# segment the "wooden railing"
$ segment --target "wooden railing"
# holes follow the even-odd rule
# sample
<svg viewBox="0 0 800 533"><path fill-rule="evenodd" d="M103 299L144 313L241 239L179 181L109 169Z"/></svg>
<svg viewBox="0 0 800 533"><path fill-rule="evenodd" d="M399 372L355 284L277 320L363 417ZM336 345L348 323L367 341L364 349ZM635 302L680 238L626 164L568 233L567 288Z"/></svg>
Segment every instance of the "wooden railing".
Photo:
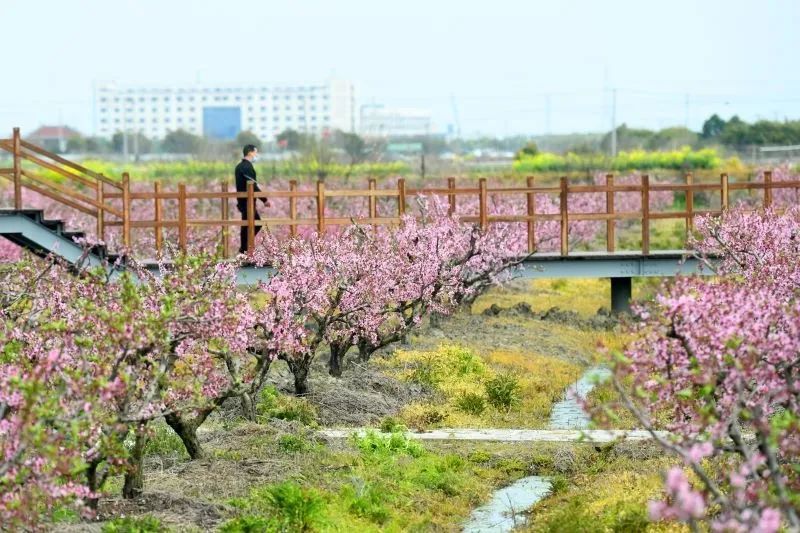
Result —
<svg viewBox="0 0 800 533"><path fill-rule="evenodd" d="M606 252L616 252L616 221L637 221L641 223L641 254L650 254L651 221L670 219L684 220L687 234L692 229L694 217L705 215L717 215L729 207L729 192L764 190L763 206L772 205L772 192L776 189L799 189L800 181L772 181L771 172L764 172L764 182L733 182L723 173L715 183L695 182L692 174L685 174L683 183L654 183L644 174L638 184L616 184L613 175L607 175L602 185L571 184L566 177L561 177L557 185L537 185L532 177L528 177L524 187L490 187L484 178L469 186L458 187L454 178L449 178L445 188L408 188L404 179L399 179L394 189L378 189L376 180L369 180L367 189L332 190L319 180L314 190L299 190L296 181L290 181L288 190L269 190L256 193L250 183L247 192L228 191L227 183L222 183L219 191L187 191L185 184L179 184L176 191L164 191L159 183L154 183L152 191L130 192L128 205L135 200L153 202L155 217L151 220L138 220L125 213L131 227L154 231L157 254L163 249L163 228L177 228L179 249L185 250L188 242L188 228L218 226L221 233L221 252L226 258L229 254L229 227L247 227L248 249L253 250L256 226L287 227L289 235L295 236L299 226L311 226L321 233L330 227L350 224L354 220L364 224L382 225L399 223L413 198L437 196L446 202L451 213L455 212L460 198L471 197L477 201L477 213L460 217L464 222L477 224L485 230L493 223L522 223L526 226L528 247L531 252L536 251L536 224L547 221L560 224L560 253L565 256L570 255L569 224L581 221L606 222ZM257 221L251 208L247 220L229 219L229 200L244 199L250 204L262 198L288 199L288 216L269 217ZM331 198L367 198L367 216L328 216L325 205ZM605 194L605 212L582 213L569 211L569 197L582 194ZM663 191L685 194L685 208L680 211L652 211L650 193ZM519 213L489 214L489 199L508 195L524 196L524 210ZM198 200L219 200L220 218L191 219L187 215L189 202ZM637 211L619 211L615 209L615 193L634 193L640 195L642 208ZM537 213L536 200L539 195L557 196L559 209L557 213ZM695 209L695 194L719 193L719 208ZM315 203L315 217L298 217L297 202L304 199ZM395 199L394 215L378 215L378 201L383 198ZM177 218L164 218L162 201L178 201Z"/></svg>
<svg viewBox="0 0 800 533"><path fill-rule="evenodd" d="M270 190L255 192L251 183L246 192L229 191L226 181L216 190L189 191L181 182L175 190L164 190L157 181L151 191L131 191L129 174L123 174L121 181L115 181L19 139L19 131L15 128L13 139L0 140L0 148L13 153L13 168L0 170L0 174L13 180L15 208L22 208L21 188L27 188L97 218L97 235L103 240L106 227L121 227L123 244L131 245L131 229L153 231L156 254L160 255L165 246L164 229L177 229L177 249L187 250L189 227L218 227L221 238L220 252L225 257L229 257L229 231L231 227L247 227L248 250L253 250L257 226L286 227L290 236L298 235L298 227L310 227L325 233L326 228L350 224L354 220L366 224L397 224L415 198L435 196L444 201L451 213L455 212L461 198L470 198L477 203L477 213L460 217L464 222L477 224L484 229L495 223L524 223L529 251L536 251L537 224L555 221L560 229L558 236L560 255L570 255L570 223L584 221L606 222L605 248L608 253L617 251L617 221L632 221L641 223L641 254L650 254L651 222L668 219L683 220L687 234L692 230L694 218L703 215L717 215L730 206L730 192L745 191L751 194L763 190L762 206L769 207L773 202L773 191L780 189L800 190L800 181L773 181L771 172L765 172L763 182L732 182L726 173L713 182L696 182L692 173L685 174L683 183L655 183L645 174L636 184L618 184L610 173L603 184L572 183L564 176L555 184L537 184L533 177L528 177L523 186L503 187L490 186L485 178L459 188L454 178L448 178L446 187L408 188L404 179L398 179L396 188L379 189L375 180L369 180L367 188L342 190L330 189L320 180L312 190L301 190L296 181L291 181L287 190ZM261 198L289 200L286 215L256 220L252 208L245 220L230 218L230 201L243 198L251 205ZM366 198L366 215L328 215L325 205L333 198ZM580 194L605 194L605 211L591 213L569 212L569 199ZM651 210L651 192L685 193L685 205L682 211ZM519 213L490 214L490 200L510 195L525 199L519 205ZM189 203L200 200L219 202L219 218L191 218ZM615 204L615 193L632 193L641 196L641 209L634 211L618 211ZM45 178L22 166L23 161L48 169L67 179L74 187ZM537 213L537 199L541 194L557 198L558 212ZM697 209L694 196L700 193L719 194L718 207ZM137 218L132 202L152 202L152 219ZM314 203L314 216L298 217L298 201ZM379 200L392 199L392 214L379 214ZM178 202L173 218L165 217L164 201Z"/></svg>
<svg viewBox="0 0 800 533"><path fill-rule="evenodd" d="M125 175L121 181L116 181L22 139L18 128L14 128L11 139L0 139L0 150L8 152L12 155L12 168L0 168L0 176L13 182L13 205L16 210L26 208L23 193L23 189L28 189L49 199L94 218L97 240L105 241L106 236L106 227L119 223L123 226L122 239L124 245L130 245L130 233L125 214L128 202L129 180ZM114 196L121 197L121 206L113 205L107 201ZM54 179L41 174L41 168L53 173L60 179Z"/></svg>

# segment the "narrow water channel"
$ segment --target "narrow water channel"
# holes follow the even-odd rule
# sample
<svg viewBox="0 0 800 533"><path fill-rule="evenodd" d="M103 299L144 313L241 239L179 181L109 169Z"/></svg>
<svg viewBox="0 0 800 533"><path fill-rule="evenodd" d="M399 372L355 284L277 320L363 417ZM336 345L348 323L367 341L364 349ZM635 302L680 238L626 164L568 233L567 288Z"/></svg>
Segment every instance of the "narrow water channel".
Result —
<svg viewBox="0 0 800 533"><path fill-rule="evenodd" d="M587 429L590 424L590 418L583 410L581 403L596 385L604 381L610 377L611 371L607 368L597 366L589 368L578 381L569 386L563 400L554 404L551 412L549 425L550 429Z"/></svg>
<svg viewBox="0 0 800 533"><path fill-rule="evenodd" d="M491 500L486 504L474 510L464 528L464 533L505 533L524 523L523 512L551 493L552 483L546 476L530 476L520 479L511 485L495 492ZM583 410L581 403L596 385L609 378L611 374L609 369L602 367L592 367L587 370L578 381L569 386L566 391L564 400L554 404L550 417L549 428L554 429L584 429L590 426L590 418Z"/></svg>
<svg viewBox="0 0 800 533"><path fill-rule="evenodd" d="M525 522L523 512L550 493L551 483L548 478L540 476L531 476L520 479L509 486L497 491L489 502L473 511L468 522L463 529L464 533L503 533L508 532Z"/></svg>

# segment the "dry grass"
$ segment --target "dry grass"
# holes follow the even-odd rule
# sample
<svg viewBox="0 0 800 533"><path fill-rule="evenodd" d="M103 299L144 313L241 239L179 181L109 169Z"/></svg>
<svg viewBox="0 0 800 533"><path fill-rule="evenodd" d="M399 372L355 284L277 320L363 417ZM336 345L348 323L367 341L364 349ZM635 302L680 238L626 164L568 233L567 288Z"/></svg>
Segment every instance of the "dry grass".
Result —
<svg viewBox="0 0 800 533"><path fill-rule="evenodd" d="M642 458L616 456L596 459L588 470L574 475L564 490L540 502L530 512L530 525L523 531L540 532L581 531L602 533L620 531L679 532L690 531L684 524L650 523L647 516L647 501L661 497L663 484L662 471L672 464L673 459L669 457Z"/></svg>
<svg viewBox="0 0 800 533"><path fill-rule="evenodd" d="M389 373L393 373L402 379L427 385L438 393L430 400L413 403L402 410L399 416L401 421L413 428L450 427L542 428L547 424L552 404L560 399L567 386L578 379L582 371L578 365L557 358L509 350L497 350L485 352L481 355L469 349L452 345L445 345L434 351L401 350L383 363ZM488 405L487 386L495 376L512 374L519 386L517 400L509 409ZM466 395L474 395L485 399L487 404L482 412L468 412L459 406L459 400Z"/></svg>
<svg viewBox="0 0 800 533"><path fill-rule="evenodd" d="M595 314L600 307L610 307L610 285L608 280L590 279L538 279L536 280L518 280L506 287L496 287L477 299L472 308L473 313L480 313L493 304L506 308L511 307L520 302L528 303L535 310L540 311L555 307L573 311L584 317L589 317Z"/></svg>

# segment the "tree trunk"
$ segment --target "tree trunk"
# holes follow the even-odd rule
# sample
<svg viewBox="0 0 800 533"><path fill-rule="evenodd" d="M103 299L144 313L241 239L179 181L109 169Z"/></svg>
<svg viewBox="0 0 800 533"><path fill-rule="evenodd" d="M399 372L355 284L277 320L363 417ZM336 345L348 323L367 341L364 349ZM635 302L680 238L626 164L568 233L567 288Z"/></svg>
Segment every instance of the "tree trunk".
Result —
<svg viewBox="0 0 800 533"><path fill-rule="evenodd" d="M130 460L130 470L126 472L122 492L123 499L133 499L141 495L143 491L143 460L147 437L144 426L136 432L135 441Z"/></svg>
<svg viewBox="0 0 800 533"><path fill-rule="evenodd" d="M350 346L341 346L332 344L330 347L329 370L329 374L334 377L341 377L342 373L342 366L343 360Z"/></svg>
<svg viewBox="0 0 800 533"><path fill-rule="evenodd" d="M371 356L374 351L368 343L361 342L358 344L359 356L359 361L363 363L368 362Z"/></svg>
<svg viewBox="0 0 800 533"><path fill-rule="evenodd" d="M308 393L308 376L310 361L303 360L290 362L289 367L294 377L294 383L295 395L300 396L304 395Z"/></svg>
<svg viewBox="0 0 800 533"><path fill-rule="evenodd" d="M247 420L252 421L256 421L256 416L255 407L252 399L249 393L245 392L240 397L242 416Z"/></svg>
<svg viewBox="0 0 800 533"><path fill-rule="evenodd" d="M176 433L181 439L190 458L194 460L203 458L204 453L196 433L199 423L186 421L175 413L165 415L165 419L167 423Z"/></svg>

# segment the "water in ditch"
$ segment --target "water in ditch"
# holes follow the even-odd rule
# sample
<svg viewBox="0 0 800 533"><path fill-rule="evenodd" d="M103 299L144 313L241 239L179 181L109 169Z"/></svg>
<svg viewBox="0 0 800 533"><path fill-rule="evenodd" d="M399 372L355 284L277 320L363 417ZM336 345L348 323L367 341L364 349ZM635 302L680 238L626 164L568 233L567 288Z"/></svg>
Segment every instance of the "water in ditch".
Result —
<svg viewBox="0 0 800 533"><path fill-rule="evenodd" d="M467 533L506 533L525 522L522 513L549 494L552 486L549 478L541 476L530 476L520 479L511 485L495 492L491 500L486 504L474 510L463 531ZM549 427L553 429L584 429L590 426L590 418L583 410L581 403L595 386L610 377L611 373L609 369L602 367L592 367L587 370L578 381L569 386L562 401L555 404L551 412Z"/></svg>
<svg viewBox="0 0 800 533"><path fill-rule="evenodd" d="M590 418L583 410L581 403L595 386L609 378L612 373L609 369L600 366L589 368L579 380L568 387L564 399L553 406L550 417L549 428L554 429L587 429L590 424Z"/></svg>
<svg viewBox="0 0 800 533"><path fill-rule="evenodd" d="M521 479L509 486L497 491L489 502L473 511L468 522L463 529L464 533L505 533L524 523L525 519L522 513L549 494L551 489L551 483L548 478L540 476L530 476Z"/></svg>

